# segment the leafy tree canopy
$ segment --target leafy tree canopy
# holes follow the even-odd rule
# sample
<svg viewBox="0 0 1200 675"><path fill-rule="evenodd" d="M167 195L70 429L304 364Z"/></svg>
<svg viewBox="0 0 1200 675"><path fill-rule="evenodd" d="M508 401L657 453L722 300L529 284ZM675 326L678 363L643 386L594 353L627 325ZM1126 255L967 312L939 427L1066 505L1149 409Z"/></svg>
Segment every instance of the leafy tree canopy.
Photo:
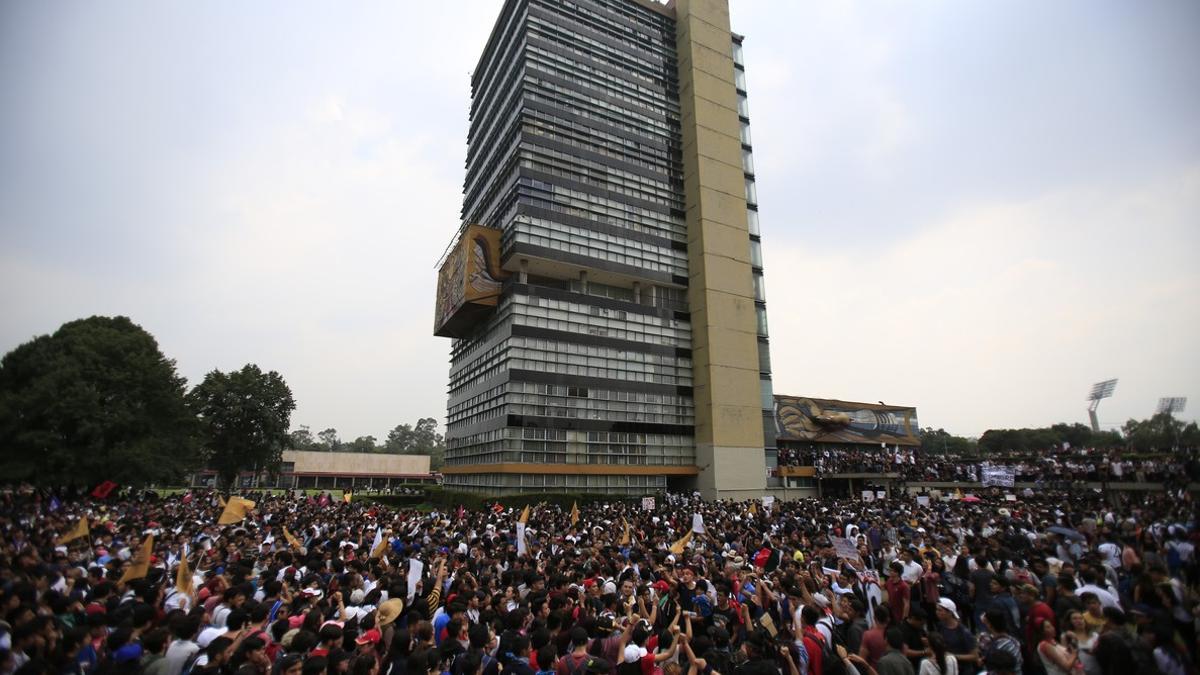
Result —
<svg viewBox="0 0 1200 675"><path fill-rule="evenodd" d="M272 371L265 373L251 363L237 371L226 373L216 370L207 374L203 382L188 395L188 402L201 422L201 435L209 468L217 472L219 483L224 486L232 485L239 472L246 470L273 473L279 470L282 450L290 445L289 426L295 403L290 389L279 373Z"/></svg>
<svg viewBox="0 0 1200 675"><path fill-rule="evenodd" d="M0 362L0 472L6 480L61 484L70 483L84 485L106 479L127 485L176 482L199 464L193 437L196 423L185 404L185 379L177 374L174 361L164 357L152 335L126 317L93 317L65 323L52 335L37 337L6 354Z"/></svg>

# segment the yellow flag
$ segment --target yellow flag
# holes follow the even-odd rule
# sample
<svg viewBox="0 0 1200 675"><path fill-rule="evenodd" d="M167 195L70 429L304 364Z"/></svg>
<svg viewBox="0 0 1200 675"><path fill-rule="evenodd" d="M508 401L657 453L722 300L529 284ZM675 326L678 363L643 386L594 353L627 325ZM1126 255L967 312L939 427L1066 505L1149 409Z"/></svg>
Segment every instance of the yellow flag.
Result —
<svg viewBox="0 0 1200 675"><path fill-rule="evenodd" d="M388 537L381 537L379 543L375 545L369 556L371 558L381 558L387 550L389 542Z"/></svg>
<svg viewBox="0 0 1200 675"><path fill-rule="evenodd" d="M343 495L343 499L344 503L348 504L351 503L352 499L352 493L350 492L344 492Z"/></svg>
<svg viewBox="0 0 1200 675"><path fill-rule="evenodd" d="M750 506L749 511L750 515L755 516L757 515L757 504L756 502L752 502Z"/></svg>
<svg viewBox="0 0 1200 675"><path fill-rule="evenodd" d="M217 496L218 501L218 505L223 509L227 506L227 502L222 495L218 493Z"/></svg>
<svg viewBox="0 0 1200 675"><path fill-rule="evenodd" d="M623 546L627 546L631 544L631 536L630 527L628 521L624 521L624 534L620 540L619 545Z"/></svg>
<svg viewBox="0 0 1200 675"><path fill-rule="evenodd" d="M255 502L235 496L229 499L223 512L219 518L218 524L223 525L241 522L256 505Z"/></svg>
<svg viewBox="0 0 1200 675"><path fill-rule="evenodd" d="M530 508L527 504L520 515L518 522L522 524L528 524L528 521L530 513Z"/></svg>
<svg viewBox="0 0 1200 675"><path fill-rule="evenodd" d="M299 549L302 547L300 541L293 535L290 532L285 526L283 529L285 539L290 546L295 549Z"/></svg>
<svg viewBox="0 0 1200 675"><path fill-rule="evenodd" d="M689 530L684 536L673 544L670 548L670 552L673 554L679 555L683 553L686 547L693 537L693 532Z"/></svg>
<svg viewBox="0 0 1200 675"><path fill-rule="evenodd" d="M573 502L573 504L570 515L570 521L572 528L576 525L579 519L580 515L579 511L577 507L577 503Z"/></svg>
<svg viewBox="0 0 1200 675"><path fill-rule="evenodd" d="M60 537L56 542L55 546L59 546L79 538L89 537L90 533L87 516L80 518L75 527L69 532Z"/></svg>
<svg viewBox="0 0 1200 675"><path fill-rule="evenodd" d="M142 545L134 556L129 567L125 571L119 582L122 584L147 576L153 549L153 535L148 535Z"/></svg>
<svg viewBox="0 0 1200 675"><path fill-rule="evenodd" d="M193 591L193 578L187 558L187 553L186 549L181 552L181 557L177 572L175 587L179 592L187 595L191 595Z"/></svg>

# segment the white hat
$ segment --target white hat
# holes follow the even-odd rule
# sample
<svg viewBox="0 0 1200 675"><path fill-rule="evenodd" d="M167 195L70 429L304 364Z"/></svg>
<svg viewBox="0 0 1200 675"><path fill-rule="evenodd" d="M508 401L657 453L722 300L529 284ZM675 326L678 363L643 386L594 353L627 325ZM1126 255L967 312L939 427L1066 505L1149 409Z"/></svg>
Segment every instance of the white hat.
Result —
<svg viewBox="0 0 1200 675"><path fill-rule="evenodd" d="M625 649L624 654L624 662L629 663L635 663L648 654L646 649L630 643Z"/></svg>
<svg viewBox="0 0 1200 675"><path fill-rule="evenodd" d="M957 621L959 618L956 605L952 600L943 597L938 600L938 606L952 614Z"/></svg>

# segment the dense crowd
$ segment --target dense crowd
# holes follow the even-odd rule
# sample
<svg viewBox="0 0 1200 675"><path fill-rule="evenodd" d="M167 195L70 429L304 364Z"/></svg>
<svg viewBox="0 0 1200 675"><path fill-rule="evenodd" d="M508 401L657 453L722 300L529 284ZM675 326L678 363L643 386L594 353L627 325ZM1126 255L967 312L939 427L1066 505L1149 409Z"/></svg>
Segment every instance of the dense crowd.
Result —
<svg viewBox="0 0 1200 675"><path fill-rule="evenodd" d="M1193 673L1197 646L1196 523L1192 500L1159 494L1139 502L1045 491L1020 502L801 500L775 503L703 501L696 495L660 495L654 505L636 501L511 509L501 501L484 509L404 510L336 499L241 495L251 502L201 491L169 497L112 493L106 500L17 489L0 495L0 675L585 675L904 675Z"/></svg>
<svg viewBox="0 0 1200 675"><path fill-rule="evenodd" d="M925 453L913 448L861 446L815 447L779 450L779 465L815 466L817 476L853 473L895 473L907 481L946 481L977 482L981 480L980 464L984 462L1012 468L1017 482L1069 481L1112 482L1149 482L1172 483L1181 480L1200 480L1200 466L1191 452L1171 455L1130 456L1120 450L1056 448L1037 453L1011 453L991 454L984 458L938 453Z"/></svg>

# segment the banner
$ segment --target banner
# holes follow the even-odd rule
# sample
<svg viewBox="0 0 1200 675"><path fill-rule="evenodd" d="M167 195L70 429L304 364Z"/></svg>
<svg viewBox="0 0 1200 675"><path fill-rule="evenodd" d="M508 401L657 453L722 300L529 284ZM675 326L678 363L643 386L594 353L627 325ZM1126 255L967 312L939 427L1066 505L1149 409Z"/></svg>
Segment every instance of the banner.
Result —
<svg viewBox="0 0 1200 675"><path fill-rule="evenodd" d="M656 507L655 498L656 497L651 496L647 497L642 497L642 507L644 511L654 511Z"/></svg>
<svg viewBox="0 0 1200 675"><path fill-rule="evenodd" d="M917 497L916 500L918 505L924 507L928 507L930 503L930 497L922 495Z"/></svg>
<svg viewBox="0 0 1200 675"><path fill-rule="evenodd" d="M769 510L772 508L775 498L773 495L766 495L762 497L762 504L765 509Z"/></svg>
<svg viewBox="0 0 1200 675"><path fill-rule="evenodd" d="M692 532L699 534L705 534L705 528L702 514L694 514L692 521Z"/></svg>
<svg viewBox="0 0 1200 675"><path fill-rule="evenodd" d="M867 502L871 502L875 500L875 495L874 491L870 490L863 490L862 493L862 499Z"/></svg>
<svg viewBox="0 0 1200 675"><path fill-rule="evenodd" d="M835 550L837 556L844 559L861 561L857 548L851 540L841 537L831 537L831 541Z"/></svg>
<svg viewBox="0 0 1200 675"><path fill-rule="evenodd" d="M988 463L982 463L980 467L981 482L984 487L992 487L996 486L1005 487L1013 487L1015 480L1015 469L1011 466L996 465Z"/></svg>

